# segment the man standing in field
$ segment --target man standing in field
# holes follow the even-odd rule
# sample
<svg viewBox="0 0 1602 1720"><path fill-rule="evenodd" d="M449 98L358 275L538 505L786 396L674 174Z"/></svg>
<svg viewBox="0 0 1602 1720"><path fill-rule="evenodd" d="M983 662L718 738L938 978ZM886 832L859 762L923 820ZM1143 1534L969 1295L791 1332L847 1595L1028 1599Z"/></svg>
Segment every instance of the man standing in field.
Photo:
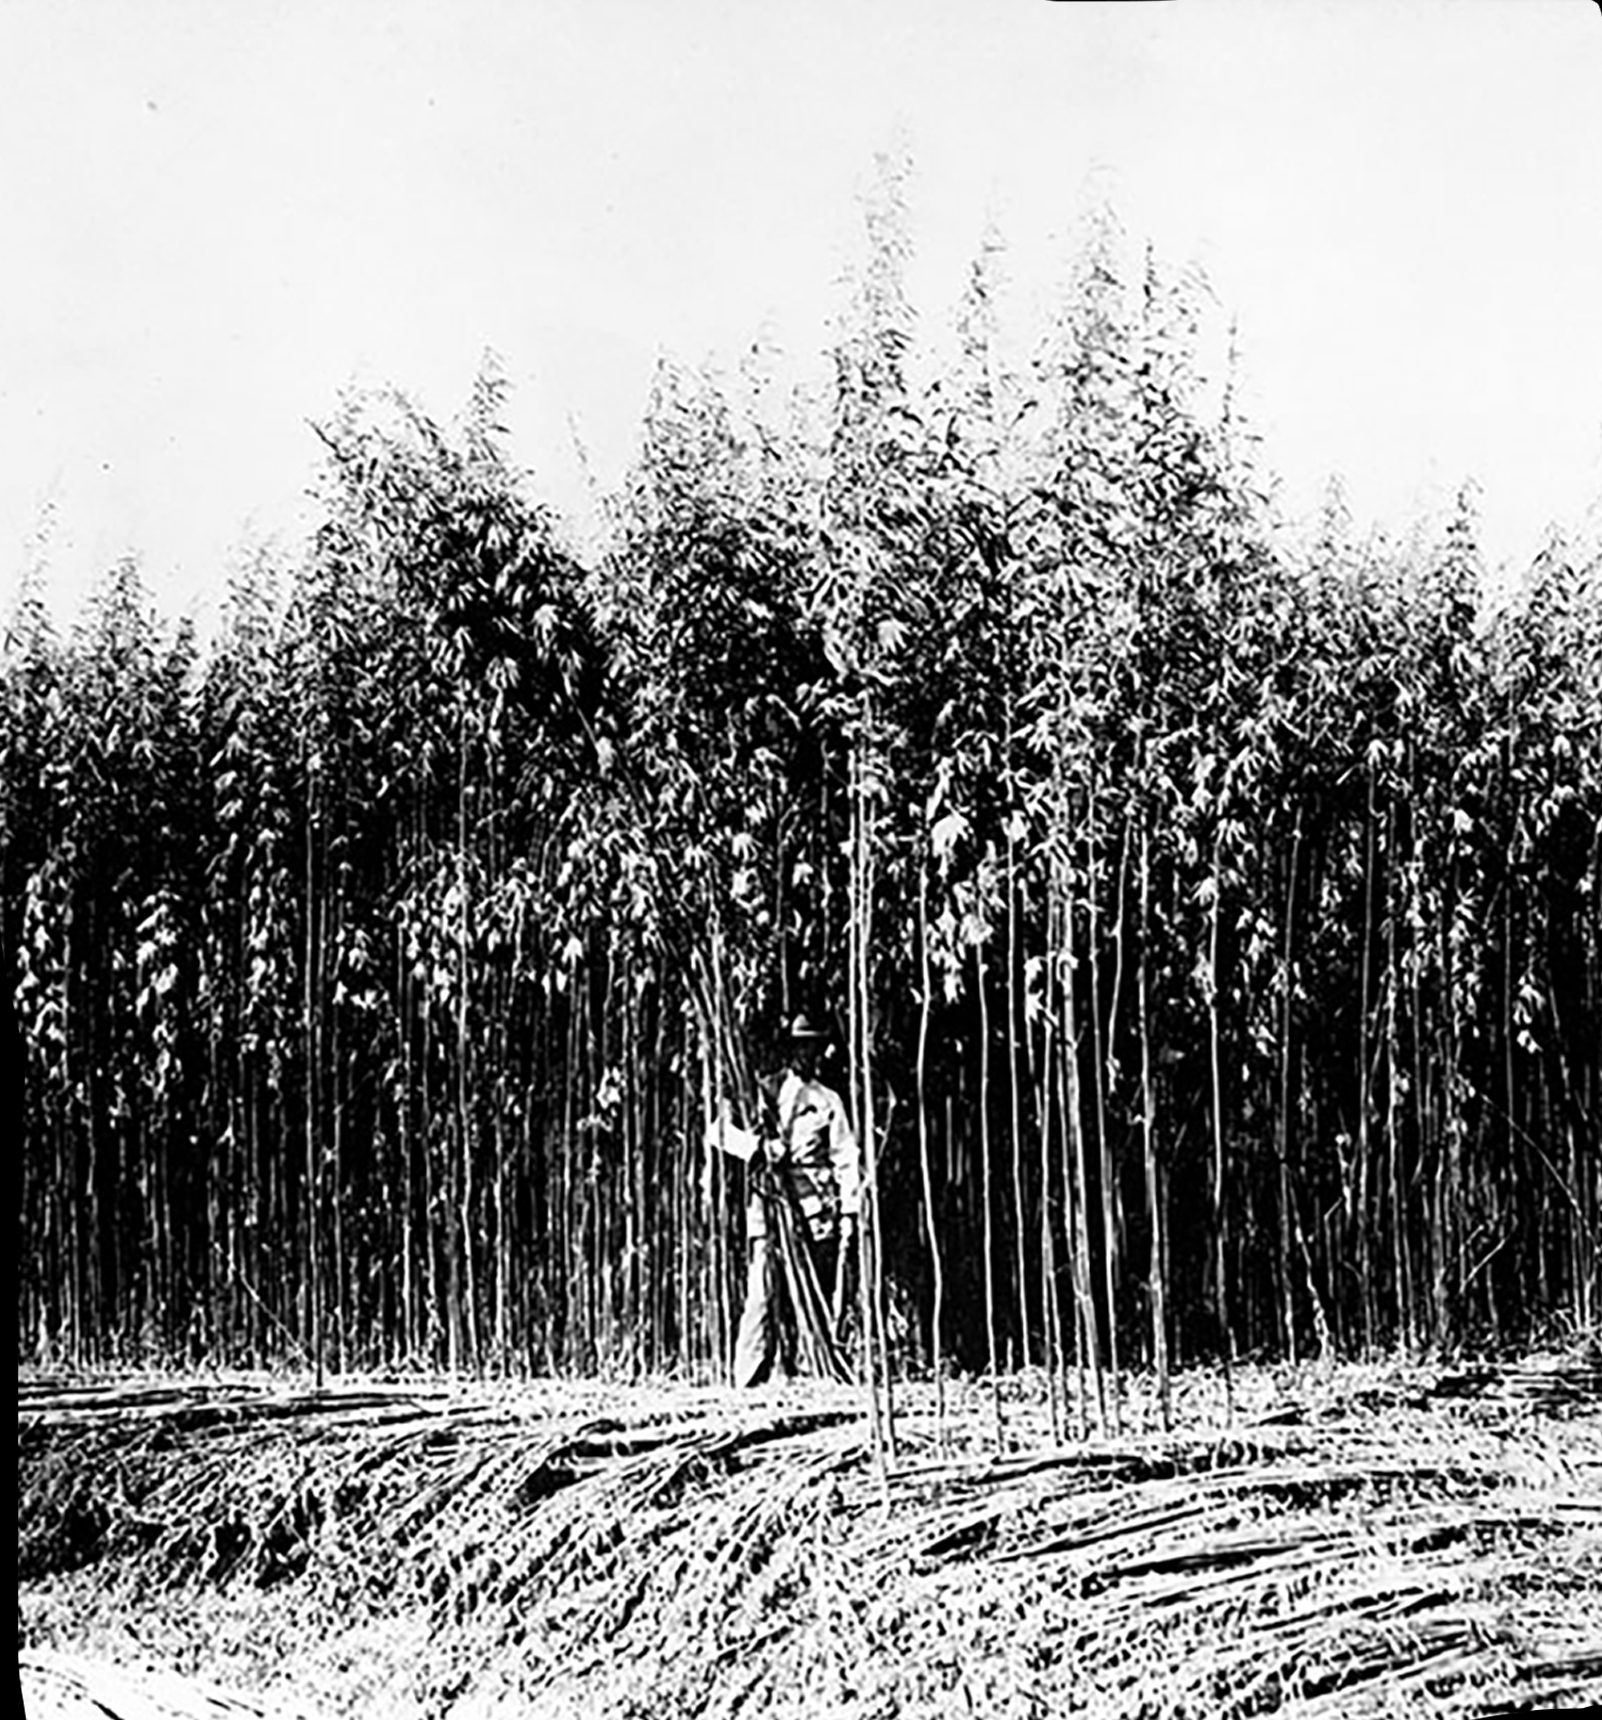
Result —
<svg viewBox="0 0 1602 1720"><path fill-rule="evenodd" d="M818 1078L818 1065L829 1036L800 1015L791 1023L786 1046L787 1060L768 1125L759 1138L724 1121L714 1123L708 1142L747 1159L751 1169L746 1221L749 1257L746 1293L735 1350L734 1379L738 1386L755 1386L769 1379L777 1366L788 1376L803 1362L811 1371L843 1377L844 1370L836 1345L846 1265L861 1205L861 1170L858 1146L840 1095Z"/></svg>

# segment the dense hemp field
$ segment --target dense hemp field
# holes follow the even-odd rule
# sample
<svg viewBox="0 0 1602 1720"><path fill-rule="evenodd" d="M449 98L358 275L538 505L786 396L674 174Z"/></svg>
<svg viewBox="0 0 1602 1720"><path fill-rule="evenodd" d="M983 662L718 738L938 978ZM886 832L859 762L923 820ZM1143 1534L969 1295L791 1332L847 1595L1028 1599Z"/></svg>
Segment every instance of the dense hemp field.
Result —
<svg viewBox="0 0 1602 1720"><path fill-rule="evenodd" d="M1046 325L1020 332L1000 242L980 248L946 333L924 338L907 296L901 169L890 163L868 204L864 253L819 380L782 388L756 355L733 377L662 364L631 469L590 542L573 539L509 457L495 362L448 426L396 391L353 394L320 427L319 522L301 553L259 552L235 570L215 637L154 616L129 558L63 634L30 568L0 653L0 932L20 1036L19 1465L23 1640L39 1691L89 1676L39 1656L90 1647L234 1673L282 1707L301 1663L320 1701L464 1714L538 1689L542 1710L938 1712L1078 1703L1092 1712L1347 1712L1356 1698L1425 1711L1578 1686L1596 1674L1595 1367L1602 1195L1602 543L1554 530L1523 567L1486 567L1469 483L1445 520L1359 531L1333 485L1320 521L1298 533L1277 518L1210 295L1097 216ZM851 1300L857 1388L725 1393L742 1261L743 1171L703 1143L719 1105L754 1123L795 1011L827 1019L869 1183Z"/></svg>

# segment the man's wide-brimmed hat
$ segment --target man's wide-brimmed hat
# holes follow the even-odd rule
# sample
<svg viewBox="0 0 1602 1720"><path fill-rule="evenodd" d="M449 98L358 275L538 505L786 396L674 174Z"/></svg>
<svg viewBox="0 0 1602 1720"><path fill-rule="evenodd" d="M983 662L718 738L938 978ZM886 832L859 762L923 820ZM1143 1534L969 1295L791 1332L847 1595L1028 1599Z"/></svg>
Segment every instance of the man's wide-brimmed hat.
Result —
<svg viewBox="0 0 1602 1720"><path fill-rule="evenodd" d="M803 1011L792 1018L787 1035L792 1042L809 1043L821 1043L831 1037L827 1029L814 1024L811 1019Z"/></svg>

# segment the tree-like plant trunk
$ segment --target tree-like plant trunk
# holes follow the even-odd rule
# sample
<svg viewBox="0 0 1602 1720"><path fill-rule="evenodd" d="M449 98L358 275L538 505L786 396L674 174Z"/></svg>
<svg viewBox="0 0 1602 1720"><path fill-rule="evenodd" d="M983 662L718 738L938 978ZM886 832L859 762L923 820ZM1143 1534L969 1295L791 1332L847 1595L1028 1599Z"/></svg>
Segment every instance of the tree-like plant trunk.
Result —
<svg viewBox="0 0 1602 1720"><path fill-rule="evenodd" d="M1139 952L1136 977L1141 1063L1143 1152L1150 1238L1148 1269L1152 1361L1157 1378L1159 1405L1164 1432L1172 1427L1167 1318L1167 1249L1165 1196L1159 1158L1149 976L1149 954L1151 938L1149 835L1146 810L1142 807L1139 846L1140 898Z"/></svg>
<svg viewBox="0 0 1602 1720"><path fill-rule="evenodd" d="M932 1304L930 1320L931 1368L934 1385L938 1447L943 1454L947 1448L947 1436L943 1344L944 1278L939 1221L931 1160L928 1119L927 1064L933 978L930 969L927 920L927 861L920 859L915 930L920 978L916 1065L916 1095L919 1154L926 1236L932 1275Z"/></svg>

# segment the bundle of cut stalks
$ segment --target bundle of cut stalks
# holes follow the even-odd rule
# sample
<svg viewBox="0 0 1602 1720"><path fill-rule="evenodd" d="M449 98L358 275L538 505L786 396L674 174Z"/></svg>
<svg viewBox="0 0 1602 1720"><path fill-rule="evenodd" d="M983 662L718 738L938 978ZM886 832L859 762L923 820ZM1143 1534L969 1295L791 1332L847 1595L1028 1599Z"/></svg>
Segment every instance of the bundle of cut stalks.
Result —
<svg viewBox="0 0 1602 1720"><path fill-rule="evenodd" d="M769 1235L797 1331L798 1359L806 1372L818 1378L844 1383L850 1379L850 1371L838 1346L832 1299L818 1280L813 1257L806 1235L806 1223L782 1162L767 1167L761 1191Z"/></svg>
<svg viewBox="0 0 1602 1720"><path fill-rule="evenodd" d="M931 1389L904 1387L900 1470L876 1467L860 1393L819 1380L738 1395L707 1387L548 1382L522 1387L288 1394L155 1408L122 1400L81 1415L37 1399L19 1416L19 1619L38 1683L41 1650L72 1656L87 1637L106 1660L198 1666L260 1695L261 1710L442 1716L769 1716L1042 1712L1199 1715L1414 1713L1461 1720L1503 1707L1566 1704L1602 1691L1602 1424L1568 1409L1434 1396L1425 1375L1359 1383L1385 1395L1383 1412L1367 1412L1344 1386L1297 1420L1134 1435L994 1457L991 1393L954 1382L938 1420ZM1037 1441L1045 1412L1024 1383L1006 1385L1008 1428ZM1263 1392L1262 1414L1276 1415L1285 1393Z"/></svg>
<svg viewBox="0 0 1602 1720"><path fill-rule="evenodd" d="M1602 1363L1593 1356L1586 1358L1531 1359L1523 1362L1454 1370L1443 1375L1433 1388L1437 1395L1518 1401L1551 1412L1570 1407L1594 1409L1602 1406Z"/></svg>
<svg viewBox="0 0 1602 1720"><path fill-rule="evenodd" d="M34 1651L20 1654L18 1664L24 1720L293 1720L290 1712L278 1705L270 1709L251 1699L155 1666L132 1669L101 1664L78 1657Z"/></svg>

